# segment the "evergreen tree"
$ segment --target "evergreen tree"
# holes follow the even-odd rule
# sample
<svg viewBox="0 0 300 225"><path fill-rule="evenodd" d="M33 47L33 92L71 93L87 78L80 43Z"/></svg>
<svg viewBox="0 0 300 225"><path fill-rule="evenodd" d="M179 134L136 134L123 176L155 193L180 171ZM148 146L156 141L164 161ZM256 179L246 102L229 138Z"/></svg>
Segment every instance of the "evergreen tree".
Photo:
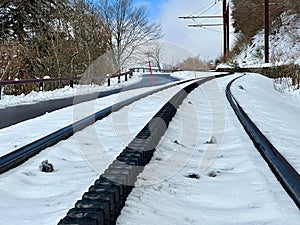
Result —
<svg viewBox="0 0 300 225"><path fill-rule="evenodd" d="M41 33L46 32L49 28L50 23L60 15L60 13L56 13L66 6L67 2L66 0L61 1L51 0L1 0L0 5L0 15L1 27L2 27L0 35L1 38L17 39L22 43Z"/></svg>

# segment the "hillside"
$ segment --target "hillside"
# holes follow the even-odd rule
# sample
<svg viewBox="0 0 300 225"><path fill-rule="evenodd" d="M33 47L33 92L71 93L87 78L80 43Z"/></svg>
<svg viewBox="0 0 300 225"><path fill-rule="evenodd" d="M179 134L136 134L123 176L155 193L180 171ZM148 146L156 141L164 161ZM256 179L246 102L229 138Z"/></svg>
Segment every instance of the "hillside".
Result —
<svg viewBox="0 0 300 225"><path fill-rule="evenodd" d="M264 0L257 0L249 2L234 0L232 6L232 18L236 41L231 51L230 58L231 61L235 61L240 65L245 64L262 64L264 60ZM274 0L269 0L270 26L270 61L273 65L292 64L296 59L300 57L299 48L300 50L300 31L299 27L300 23L300 12L299 1L291 0L282 1Z"/></svg>
<svg viewBox="0 0 300 225"><path fill-rule="evenodd" d="M270 62L274 65L283 65L293 64L296 59L300 58L300 18L298 15L294 14L283 13L280 17L282 22L281 26L273 30L270 36ZM240 53L235 56L235 60L240 64L253 65L253 64L257 65L264 63L264 30L260 30L259 32L252 37L248 45L243 46Z"/></svg>

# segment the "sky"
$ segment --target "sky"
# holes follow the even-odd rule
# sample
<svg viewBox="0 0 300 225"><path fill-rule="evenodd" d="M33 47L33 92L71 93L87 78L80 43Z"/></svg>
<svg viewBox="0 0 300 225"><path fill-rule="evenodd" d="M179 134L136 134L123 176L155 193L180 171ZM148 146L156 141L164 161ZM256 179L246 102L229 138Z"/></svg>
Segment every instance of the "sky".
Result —
<svg viewBox="0 0 300 225"><path fill-rule="evenodd" d="M134 4L145 4L149 11L149 16L151 20L160 23L162 26L164 35L162 40L179 46L195 55L199 55L202 59L207 60L218 58L222 53L223 46L222 48L223 41L222 26L206 28L192 28L188 27L189 24L222 23L222 19L205 20L201 19L196 21L190 20L179 19L178 16L221 15L222 13L222 5L221 1L209 0L184 0L186 1L178 0L134 0Z"/></svg>

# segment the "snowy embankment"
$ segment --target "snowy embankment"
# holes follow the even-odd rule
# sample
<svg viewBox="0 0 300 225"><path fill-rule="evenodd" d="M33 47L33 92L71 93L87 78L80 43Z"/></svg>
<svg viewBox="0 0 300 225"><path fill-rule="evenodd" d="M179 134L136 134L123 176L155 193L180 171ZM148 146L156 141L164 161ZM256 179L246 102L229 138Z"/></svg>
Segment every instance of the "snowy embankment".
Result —
<svg viewBox="0 0 300 225"><path fill-rule="evenodd" d="M93 85L95 84L87 85L74 85L74 89L69 86L66 86L63 88L52 91L44 91L46 92L41 91L39 92L33 91L27 95L23 94L18 96L8 95L2 95L0 102L0 108L3 108L11 106L15 106L23 104L33 104L40 101L44 101L63 98L71 97L75 96L88 94L111 90L114 89L121 88L125 86L139 82L142 78L140 73L135 73L132 77L125 82L121 76L121 83L118 83L118 78L111 78L111 86L108 86L106 82L104 85Z"/></svg>
<svg viewBox="0 0 300 225"><path fill-rule="evenodd" d="M151 91L160 87L156 86L151 88L145 88L123 92L117 94L104 97L99 100L82 103L76 106L67 107L44 115L0 130L0 156L8 153L23 146L47 135L71 124L83 118L125 99L139 94L151 89ZM39 101L62 98L79 95L80 94L87 94L92 93L110 88L119 88L125 85L129 85L140 80L140 74L137 74L135 78L131 81L118 84L117 83L111 87L92 85L77 85L74 89L67 87L53 91L45 92L33 92L29 95L13 96L3 96L5 97L0 103L3 106L11 106L17 104L34 104ZM179 72L172 74L179 79L188 78L195 78L195 73L191 73L182 71L184 72ZM197 77L203 77L212 73L198 73Z"/></svg>
<svg viewBox="0 0 300 225"><path fill-rule="evenodd" d="M57 224L60 218L64 217L67 212L82 195L93 182L108 166L157 111L178 91L180 87L176 86L152 95L126 107L89 127L77 133L73 137L45 150L20 166L0 176L0 206L4 209L0 213L3 224L37 224L50 225ZM158 87L151 87L121 93L70 107L52 112L35 119L29 120L0 130L1 150L7 151L16 145L21 146L36 139L37 135L42 136L75 120L81 118L121 100ZM44 173L39 170L39 166L46 158L54 167L54 173ZM181 88L189 84L181 84Z"/></svg>
<svg viewBox="0 0 300 225"><path fill-rule="evenodd" d="M129 196L121 215L118 220L118 224L212 224L298 224L300 220L299 210L285 192L255 148L237 119L225 97L225 89L228 82L238 75L234 75L208 82L190 94L179 109L158 147L150 163L139 177L137 185ZM55 225L82 195L99 175L125 146L179 87L174 87L168 90L143 99L113 114L78 133L71 138L47 149L21 166L0 176L1 220L2 224L39 225ZM18 136L21 144L24 133L28 135L50 129L52 120L62 118L52 129L56 129L65 119L70 121L122 99L129 93L136 94L152 87L112 96L53 112L38 118L18 124L0 131L1 143L10 142L13 146ZM258 92L243 98L243 104L253 101L267 102L270 89L266 88L266 93L262 95ZM53 173L42 173L39 169L40 163L47 158L53 164L55 169ZM287 103L273 99L272 109L274 114L280 113ZM263 116L269 105L261 104L256 112ZM256 85L265 79L250 75L243 79L251 78ZM182 72L176 76L194 78L194 73ZM243 83L245 93L252 89ZM276 135L277 129L270 130L270 135ZM213 135L216 142L207 143ZM241 91L235 83L236 95ZM284 117L280 121L285 122Z"/></svg>
<svg viewBox="0 0 300 225"><path fill-rule="evenodd" d="M282 22L280 27L272 29L270 36L270 63L275 66L280 65L293 64L300 56L300 46L299 42L300 32L300 23L299 16L292 15L288 13L284 13L280 18ZM240 67L257 67L261 67L264 63L264 30L262 30L252 38L250 45L245 47L242 51L241 54L236 57L236 60Z"/></svg>
<svg viewBox="0 0 300 225"><path fill-rule="evenodd" d="M27 95L23 94L17 96L9 95L4 95L2 94L0 102L0 108L4 108L7 107L20 105L25 104L34 104L38 102L56 99L71 97L88 94L111 90L125 87L132 84L137 83L142 80L142 73L134 73L134 75L126 82L122 80L121 83L118 83L118 79L116 78L111 79L111 86L107 86L107 82L103 85L93 85L95 84L87 85L74 85L74 89L69 86L66 86L63 88L52 91L41 91L39 92L33 91ZM196 73L192 72L180 71L172 74L175 78L181 79L196 78ZM200 76L207 76L208 72L203 72Z"/></svg>
<svg viewBox="0 0 300 225"><path fill-rule="evenodd" d="M276 91L272 80L257 74L249 74L235 81L232 87L232 93L251 119L268 139L300 174L300 150L299 136L300 137L299 117L300 113L300 94L296 95L297 91L284 93Z"/></svg>
<svg viewBox="0 0 300 225"><path fill-rule="evenodd" d="M149 88L142 88L142 89L123 92L116 94L104 97L98 100L90 101L82 103L51 112L39 117L32 119L1 129L0 130L0 156L8 153L25 145L41 138L60 129L78 121L109 106L119 102L130 97L132 97L149 90ZM150 89L156 89L160 87L154 87ZM15 99L18 99L18 96L15 96ZM58 95L52 95L56 97ZM59 91L56 92L61 94Z"/></svg>

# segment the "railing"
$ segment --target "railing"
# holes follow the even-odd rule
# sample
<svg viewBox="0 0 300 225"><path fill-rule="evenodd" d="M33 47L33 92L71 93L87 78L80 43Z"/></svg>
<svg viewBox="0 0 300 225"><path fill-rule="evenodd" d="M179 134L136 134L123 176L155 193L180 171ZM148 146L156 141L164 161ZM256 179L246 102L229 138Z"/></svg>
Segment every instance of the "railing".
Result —
<svg viewBox="0 0 300 225"><path fill-rule="evenodd" d="M1 101L2 89L3 86L12 85L19 85L33 83L38 83L39 85L39 91L43 91L44 89L44 84L47 82L68 81L69 81L70 87L73 88L74 86L74 81L84 80L86 81L90 81L92 84L94 80L95 81L99 80L99 77L93 77L77 76L79 77L56 78L52 78L34 79L14 80L8 80L0 81L0 99ZM114 78L118 78L118 83L122 82L121 81L121 76L125 76L125 81L128 81L128 77L131 78L133 74L133 72L140 72L142 71L143 73L148 72L151 70L149 68L138 67L134 68L130 68L128 72L116 74L108 75L106 77L108 85L109 87L111 84L111 79ZM152 69L153 72L158 72L171 73L177 70L166 70Z"/></svg>
<svg viewBox="0 0 300 225"><path fill-rule="evenodd" d="M150 72L150 68L148 67L137 67L129 69L134 72L141 72L145 73L146 72ZM164 69L164 70L153 68L152 67L152 71L155 72L170 73L172 73L177 71L179 71L175 69L173 70L168 70Z"/></svg>
<svg viewBox="0 0 300 225"><path fill-rule="evenodd" d="M121 81L121 76L125 76L125 81L129 80L128 79L128 75L130 79L131 78L133 74L134 71L131 69L127 72L118 74L108 75L108 85L109 87L111 83L110 80L112 78L118 77L118 83L122 82Z"/></svg>
<svg viewBox="0 0 300 225"><path fill-rule="evenodd" d="M8 80L0 81L0 101L1 99L2 91L2 87L9 85L19 85L26 84L35 83L39 84L39 91L43 91L44 89L44 84L47 82L67 81L69 81L70 87L73 88L74 86L74 81L84 80L92 82L95 81L99 80L99 77L93 77L77 76L79 77L56 78L52 78L34 79L14 80ZM108 86L110 86L111 82L111 78L118 78L118 83L122 82L121 81L121 76L125 76L125 81L127 81L129 76L129 78L131 78L133 74L132 70L129 71L124 73L109 75L106 77L108 80Z"/></svg>

